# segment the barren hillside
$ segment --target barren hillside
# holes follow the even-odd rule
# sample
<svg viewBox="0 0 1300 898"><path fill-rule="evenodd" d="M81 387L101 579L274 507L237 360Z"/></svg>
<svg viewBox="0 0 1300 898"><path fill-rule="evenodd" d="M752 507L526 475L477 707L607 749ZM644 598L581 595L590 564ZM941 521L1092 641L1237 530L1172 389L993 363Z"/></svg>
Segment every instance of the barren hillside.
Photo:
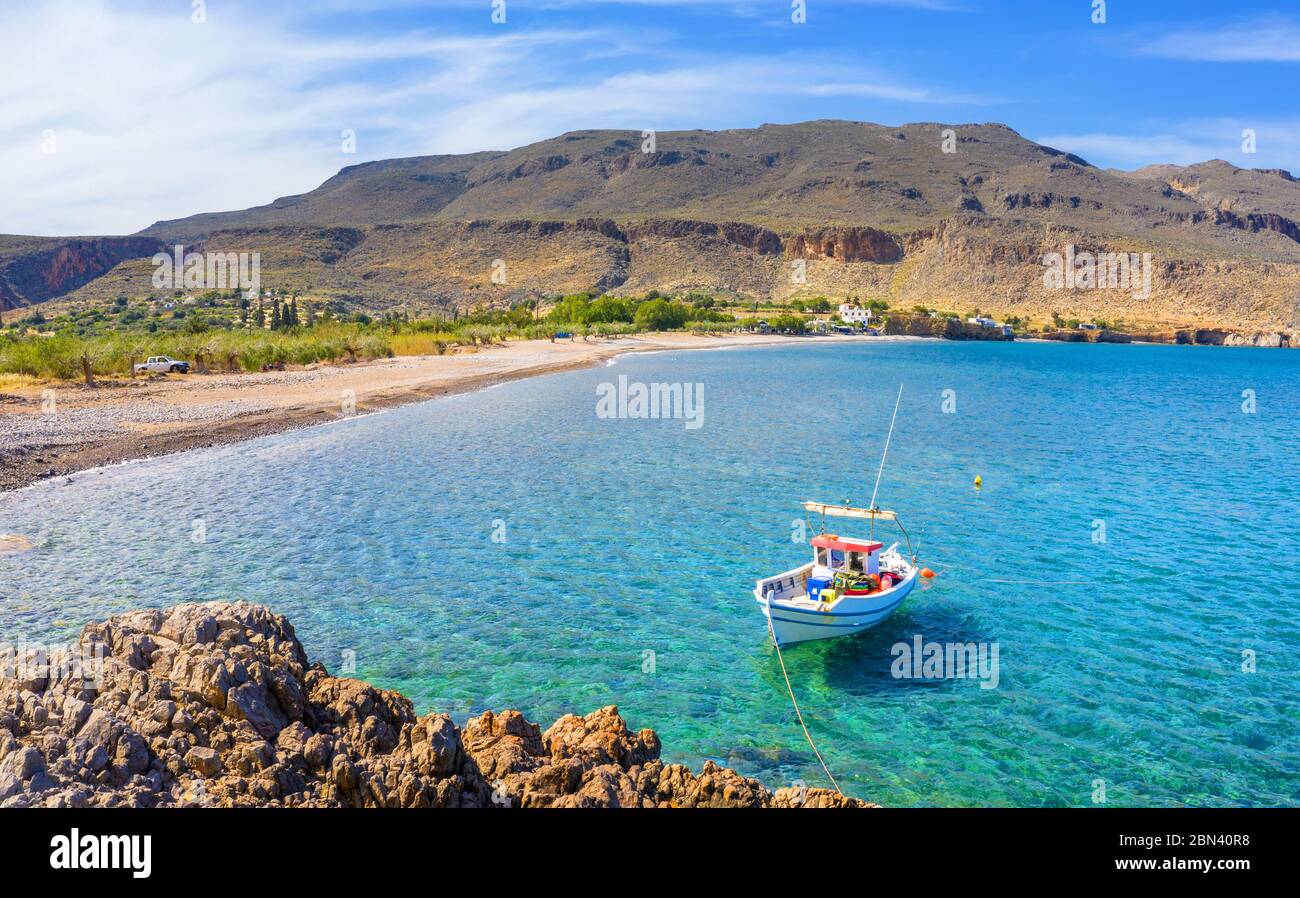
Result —
<svg viewBox="0 0 1300 898"><path fill-rule="evenodd" d="M1242 170L1218 159L1189 167L1153 166L1130 173L1098 169L1082 159L1035 143L998 124L881 126L840 120L725 131L660 132L648 148L639 132L579 131L507 151L380 161L348 167L313 191L258 207L157 223L133 238L0 238L0 305L11 308L61 297L73 302L151 293L149 255L178 241L195 250L260 252L263 285L349 300L365 308L471 306L584 289L620 292L704 290L777 301L806 294L879 296L897 306L924 305L1036 316L1103 317L1141 325L1200 324L1300 330L1300 185L1283 170ZM1068 243L1081 250L1152 254L1152 293L1128 289L1048 289L1043 282L1043 253L1064 252Z"/></svg>

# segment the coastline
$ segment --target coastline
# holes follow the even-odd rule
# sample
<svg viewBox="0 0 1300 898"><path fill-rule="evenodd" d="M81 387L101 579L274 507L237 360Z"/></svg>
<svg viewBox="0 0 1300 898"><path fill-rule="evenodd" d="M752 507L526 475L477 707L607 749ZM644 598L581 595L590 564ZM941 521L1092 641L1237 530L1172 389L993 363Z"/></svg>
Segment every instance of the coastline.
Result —
<svg viewBox="0 0 1300 898"><path fill-rule="evenodd" d="M516 341L438 356L410 356L348 364L311 366L278 372L166 376L101 382L98 386L37 384L0 394L0 491L17 490L43 480L130 461L236 442L542 375L598 366L623 354L750 347L802 343L896 342L900 337L745 335L710 336L668 332L592 341Z"/></svg>
<svg viewBox="0 0 1300 898"><path fill-rule="evenodd" d="M937 338L914 334L882 334L877 336L656 333L581 341L521 340L459 350L436 356L404 356L353 363L324 363L271 372L165 375L100 381L92 388L77 382L40 382L0 390L0 493L19 490L40 482L125 463L253 439L543 375L612 364L621 355L808 344L907 342ZM1183 345L1176 340L1098 339L1095 332L1075 340L1075 334L1016 337L1017 342L1131 343L1138 345Z"/></svg>

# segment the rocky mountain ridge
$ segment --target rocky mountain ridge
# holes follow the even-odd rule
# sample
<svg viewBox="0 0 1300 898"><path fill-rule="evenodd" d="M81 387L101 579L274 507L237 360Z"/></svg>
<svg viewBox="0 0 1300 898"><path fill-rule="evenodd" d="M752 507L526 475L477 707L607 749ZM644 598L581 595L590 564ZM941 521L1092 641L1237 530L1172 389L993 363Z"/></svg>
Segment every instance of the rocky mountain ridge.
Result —
<svg viewBox="0 0 1300 898"><path fill-rule="evenodd" d="M776 302L803 295L874 296L901 308L919 304L965 312L974 307L1004 315L1120 318L1148 325L1300 330L1300 185L1287 171L1241 169L1219 159L1191 166L1151 166L1132 173L1100 169L1073 155L1026 140L1005 125L917 123L895 127L854 122L820 121L724 131L660 132L650 141L639 132L579 131L505 152L383 160L346 167L315 190L251 209L159 222L131 239L203 250L260 252L264 284L382 309L399 305L414 310L492 305L576 290L710 292ZM58 297L80 303L151 293L149 254L123 260L70 240L58 260L32 238L0 238L0 304L15 307ZM1151 253L1155 268L1152 296L1135 297L1127 290L1055 290L1043 285L1042 256L1069 246L1096 252Z"/></svg>

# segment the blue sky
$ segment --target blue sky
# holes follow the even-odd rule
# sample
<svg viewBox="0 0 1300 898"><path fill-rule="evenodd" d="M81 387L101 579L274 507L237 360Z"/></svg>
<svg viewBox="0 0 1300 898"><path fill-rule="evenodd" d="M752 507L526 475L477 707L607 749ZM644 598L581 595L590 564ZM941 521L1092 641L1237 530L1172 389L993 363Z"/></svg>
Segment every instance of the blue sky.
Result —
<svg viewBox="0 0 1300 898"><path fill-rule="evenodd" d="M1275 2L1243 4L1117 0L1106 3L1105 24L1093 24L1093 0L978 2L974 0L806 0L806 23L791 22L791 0L505 0L505 23L493 23L493 0L319 0L311 3L163 0L50 0L0 7L0 31L10 37L0 74L0 232L50 234L127 233L163 218L253 205L312 188L345 165L376 158L510 148L577 128L730 128L831 117L879 122L1003 122L1026 136L1078 154L1097 165L1123 168L1221 158L1242 166L1300 169L1300 5ZM1257 132L1257 153L1242 153L1241 131ZM355 133L355 152L345 152L344 130Z"/></svg>

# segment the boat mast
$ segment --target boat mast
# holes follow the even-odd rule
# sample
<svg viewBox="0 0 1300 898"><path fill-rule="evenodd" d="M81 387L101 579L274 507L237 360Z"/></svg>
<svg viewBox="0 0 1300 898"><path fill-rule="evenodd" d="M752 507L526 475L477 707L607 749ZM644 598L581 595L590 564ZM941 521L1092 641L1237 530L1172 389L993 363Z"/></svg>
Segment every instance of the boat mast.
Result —
<svg viewBox="0 0 1300 898"><path fill-rule="evenodd" d="M876 499L883 472L887 455L894 430L897 415L903 389L901 382L885 445L883 450L877 477L869 506L873 511L877 508ZM874 539L874 517L872 521L871 534Z"/></svg>

